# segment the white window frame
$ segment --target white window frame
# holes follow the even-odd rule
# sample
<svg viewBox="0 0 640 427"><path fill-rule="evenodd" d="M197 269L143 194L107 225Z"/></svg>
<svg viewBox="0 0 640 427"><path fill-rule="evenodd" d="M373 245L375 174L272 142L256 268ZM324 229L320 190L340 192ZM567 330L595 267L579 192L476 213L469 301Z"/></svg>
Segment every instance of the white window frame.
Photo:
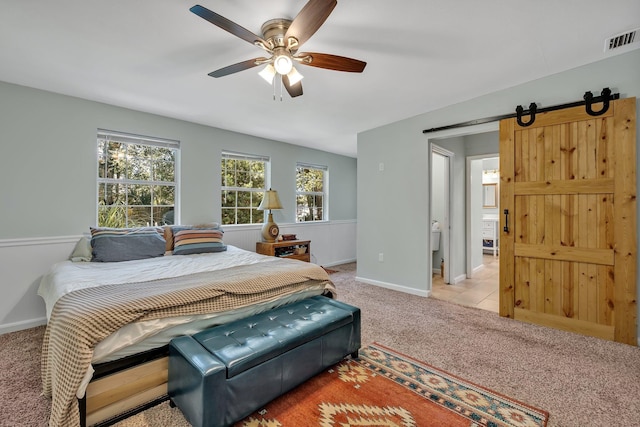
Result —
<svg viewBox="0 0 640 427"><path fill-rule="evenodd" d="M173 140L147 136L131 134L121 132L102 129L97 129L96 150L96 212L95 223L99 226L100 189L99 188L101 184L117 184L134 185L138 184L156 186L170 186L174 187L174 198L173 211L174 213L173 224L179 224L180 216L180 142ZM131 145L142 145L166 148L174 151L174 181L143 180L124 178L126 179L119 179L100 177L100 171L98 167L100 154L98 147L99 142L106 140L124 144L127 148ZM148 225L161 225L162 218L153 218L153 196L152 194L151 209L151 223ZM139 206L137 205L128 205L128 192L125 192L125 208ZM125 212L126 218L126 226L130 228L128 212ZM162 205L168 207L171 205Z"/></svg>
<svg viewBox="0 0 640 427"><path fill-rule="evenodd" d="M222 175L222 163L225 159L229 159L264 162L264 188L254 188L242 187L226 186L219 180L221 187L220 198L220 213L221 223L226 226L245 226L255 224L263 224L264 218L258 222L242 223L238 224L238 211L237 200L236 198L235 215L235 222L232 224L228 224L224 223L224 217L222 213L222 209L228 209L228 207L223 207L223 199L225 191L247 191L253 193L261 193L262 196L270 186L271 174L271 160L269 156L249 154L230 151L222 151L221 155L220 170Z"/></svg>
<svg viewBox="0 0 640 427"><path fill-rule="evenodd" d="M296 202L295 213L296 223L304 223L328 221L329 217L329 202L328 204L329 196L329 170L327 166L300 162L296 162ZM298 196L302 196L310 195L317 196L322 196L323 205L322 206L322 219L305 221L299 219L298 212ZM297 187L298 168L314 169L323 171L323 192L299 191Z"/></svg>

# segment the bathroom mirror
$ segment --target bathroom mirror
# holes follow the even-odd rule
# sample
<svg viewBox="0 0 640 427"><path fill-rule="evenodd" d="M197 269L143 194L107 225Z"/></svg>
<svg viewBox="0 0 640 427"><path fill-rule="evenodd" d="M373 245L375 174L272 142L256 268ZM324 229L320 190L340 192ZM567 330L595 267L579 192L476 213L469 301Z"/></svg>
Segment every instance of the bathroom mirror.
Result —
<svg viewBox="0 0 640 427"><path fill-rule="evenodd" d="M497 208L497 196L496 192L497 186L496 184L483 184L483 208Z"/></svg>

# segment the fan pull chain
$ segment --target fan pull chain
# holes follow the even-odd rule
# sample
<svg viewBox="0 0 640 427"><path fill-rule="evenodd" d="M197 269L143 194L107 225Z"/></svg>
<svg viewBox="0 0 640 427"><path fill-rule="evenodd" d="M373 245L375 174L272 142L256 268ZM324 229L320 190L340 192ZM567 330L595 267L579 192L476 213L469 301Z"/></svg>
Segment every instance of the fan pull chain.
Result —
<svg viewBox="0 0 640 427"><path fill-rule="evenodd" d="M283 97L283 87L282 76L281 74L280 83L280 100L282 103Z"/></svg>
<svg viewBox="0 0 640 427"><path fill-rule="evenodd" d="M273 94L273 101L277 100L276 99L276 87L275 89L276 84L275 75L272 80Z"/></svg>

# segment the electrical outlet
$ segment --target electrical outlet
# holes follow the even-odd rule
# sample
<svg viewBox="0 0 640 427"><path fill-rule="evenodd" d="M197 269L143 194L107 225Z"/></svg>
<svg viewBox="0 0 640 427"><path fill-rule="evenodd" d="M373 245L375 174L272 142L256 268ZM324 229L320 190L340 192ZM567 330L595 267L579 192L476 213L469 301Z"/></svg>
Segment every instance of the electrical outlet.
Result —
<svg viewBox="0 0 640 427"><path fill-rule="evenodd" d="M381 262L385 261L384 260L384 255L383 253L379 253L378 257L378 261Z"/></svg>

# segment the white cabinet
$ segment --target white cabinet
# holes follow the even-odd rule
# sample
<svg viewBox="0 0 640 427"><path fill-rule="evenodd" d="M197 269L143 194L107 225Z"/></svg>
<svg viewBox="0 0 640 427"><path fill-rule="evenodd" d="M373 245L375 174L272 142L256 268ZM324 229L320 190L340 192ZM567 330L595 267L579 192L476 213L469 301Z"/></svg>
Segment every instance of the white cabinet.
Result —
<svg viewBox="0 0 640 427"><path fill-rule="evenodd" d="M483 219L482 238L483 252L491 251L495 257L498 251L498 235L497 231L498 227L498 219Z"/></svg>

